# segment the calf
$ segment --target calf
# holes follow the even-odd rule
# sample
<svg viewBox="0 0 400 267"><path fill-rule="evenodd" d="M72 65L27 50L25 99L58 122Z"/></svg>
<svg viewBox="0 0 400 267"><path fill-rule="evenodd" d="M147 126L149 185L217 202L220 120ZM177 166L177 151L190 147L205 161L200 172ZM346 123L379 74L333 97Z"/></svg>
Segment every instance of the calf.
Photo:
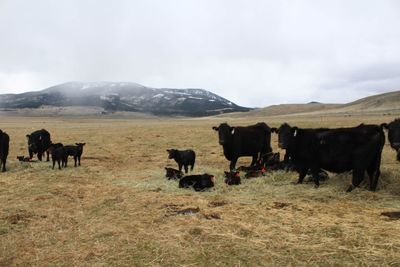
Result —
<svg viewBox="0 0 400 267"><path fill-rule="evenodd" d="M204 189L214 187L215 181L214 175L210 175L205 173L206 174L198 175L191 175L183 177L179 182L179 188L188 188L192 185L195 191L203 191Z"/></svg>
<svg viewBox="0 0 400 267"><path fill-rule="evenodd" d="M17 156L17 159L21 162L29 162L32 160L28 157L22 156Z"/></svg>
<svg viewBox="0 0 400 267"><path fill-rule="evenodd" d="M182 170L182 166L184 166L185 172L186 173L188 173L188 166L191 166L191 171L193 171L194 166L195 162L195 158L196 156L194 151L189 149L190 150L184 150L182 151L174 149L168 149L167 151L169 154L169 159L174 159L177 163L180 171Z"/></svg>
<svg viewBox="0 0 400 267"><path fill-rule="evenodd" d="M2 172L5 172L6 170L6 161L8 156L9 150L9 135L1 130L0 131L0 167L2 168Z"/></svg>
<svg viewBox="0 0 400 267"><path fill-rule="evenodd" d="M166 172L166 176L168 179L168 180L172 179L176 180L177 179L181 179L183 177L183 173L182 172L178 170L173 168L165 167Z"/></svg>
<svg viewBox="0 0 400 267"><path fill-rule="evenodd" d="M68 156L64 147L62 143L54 143L56 144L51 144L47 150L48 153L51 154L52 160L52 167L54 170L55 162L59 163L58 164L58 166L61 171L61 167L66 167L67 163L67 158Z"/></svg>
<svg viewBox="0 0 400 267"><path fill-rule="evenodd" d="M267 171L264 166L262 169L258 170L251 170L247 172L246 171L245 178L252 178L257 177L264 176L266 175L266 171Z"/></svg>
<svg viewBox="0 0 400 267"><path fill-rule="evenodd" d="M70 145L64 146L65 150L67 154L67 158L68 156L72 156L74 159L74 167L77 167L77 160L80 167L81 163L81 156L83 152L83 146L85 146L85 143L76 143L76 145ZM66 161L65 167L67 166L67 162Z"/></svg>
<svg viewBox="0 0 400 267"><path fill-rule="evenodd" d="M232 172L234 171L228 172L225 171L225 178L224 182L229 185L237 185L241 184L240 172L238 171Z"/></svg>

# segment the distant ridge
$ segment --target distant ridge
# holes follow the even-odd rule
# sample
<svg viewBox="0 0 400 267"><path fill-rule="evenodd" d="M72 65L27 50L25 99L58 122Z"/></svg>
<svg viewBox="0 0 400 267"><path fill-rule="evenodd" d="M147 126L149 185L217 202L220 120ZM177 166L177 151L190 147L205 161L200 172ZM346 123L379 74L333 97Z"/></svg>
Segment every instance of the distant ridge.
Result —
<svg viewBox="0 0 400 267"><path fill-rule="evenodd" d="M0 108L5 109L21 109L28 108L35 109L46 106L53 107L73 107L75 106L91 108L96 107L101 108L103 113L107 113L119 111L140 112L158 115L206 116L232 112L245 112L250 110L250 108L241 107L230 101L206 90L202 89L189 89L151 88L136 83L128 82L69 82L53 86L37 92L28 92L20 94L8 94L0 95Z"/></svg>
<svg viewBox="0 0 400 267"><path fill-rule="evenodd" d="M228 116L239 117L247 117L276 116L296 114L320 115L323 114L366 114L370 113L395 114L400 114L400 91L390 92L367 97L345 104L326 104L313 101L306 104L286 104L274 105L263 108L253 110L246 113L237 113L231 114Z"/></svg>

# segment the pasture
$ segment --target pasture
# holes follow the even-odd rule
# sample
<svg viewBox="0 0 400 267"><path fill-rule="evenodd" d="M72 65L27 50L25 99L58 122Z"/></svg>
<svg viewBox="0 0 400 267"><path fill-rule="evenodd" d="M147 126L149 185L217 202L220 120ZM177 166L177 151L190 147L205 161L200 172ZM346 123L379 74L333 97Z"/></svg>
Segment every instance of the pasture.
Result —
<svg viewBox="0 0 400 267"><path fill-rule="evenodd" d="M234 125L246 125L262 121L275 128L285 121L300 127L328 127L355 126L361 122L372 123L390 122L392 116L359 116L345 117L333 115L329 117L313 117L299 116L246 118L164 119L91 118L1 117L0 128L10 135L10 151L6 173L0 173L0 266L267 266L303 266L308 265L331 266L355 265L370 266L400 266L400 221L380 216L383 211L400 211L400 163L395 160L395 154L386 141L381 168L382 172L376 193L368 191L366 182L349 194L345 192L351 180L351 174L333 175L316 190L311 182L296 186L297 173L272 172L263 177L243 180L241 186L227 186L223 181L223 171L228 170L229 162L224 158L217 134L210 128L224 121ZM52 171L50 162L19 163L16 159L16 155L27 155L26 134L41 128L47 129L51 134L52 141L65 143L86 142L82 158L82 166L74 169L71 158L67 169ZM165 177L164 166L176 167L176 162L167 159L168 148L193 148L196 152L196 164L193 173L208 173L216 175L217 184L211 191L199 192L178 188L176 181L168 181ZM250 164L251 158L240 158L237 166ZM280 151L277 146L277 136L272 134L273 151Z"/></svg>

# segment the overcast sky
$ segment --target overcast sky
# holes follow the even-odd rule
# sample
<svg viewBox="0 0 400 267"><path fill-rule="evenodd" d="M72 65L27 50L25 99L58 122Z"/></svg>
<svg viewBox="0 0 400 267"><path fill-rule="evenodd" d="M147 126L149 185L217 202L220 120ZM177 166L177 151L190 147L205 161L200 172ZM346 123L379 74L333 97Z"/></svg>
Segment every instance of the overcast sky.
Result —
<svg viewBox="0 0 400 267"><path fill-rule="evenodd" d="M135 82L152 87L187 88L204 88L244 106L265 106L282 103L306 103L311 101L330 102L347 102L370 95L389 91L400 90L400 1L370 0L355 1L347 0L316 1L218 0L144 0L140 1L64 0L0 0L0 93L14 93L39 90L68 81L123 81Z"/></svg>

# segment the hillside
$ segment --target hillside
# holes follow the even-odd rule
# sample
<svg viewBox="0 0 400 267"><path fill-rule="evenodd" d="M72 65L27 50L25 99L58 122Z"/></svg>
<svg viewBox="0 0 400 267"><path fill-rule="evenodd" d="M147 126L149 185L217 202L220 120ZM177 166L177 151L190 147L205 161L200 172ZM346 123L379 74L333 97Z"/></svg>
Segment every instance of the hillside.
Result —
<svg viewBox="0 0 400 267"><path fill-rule="evenodd" d="M53 107L85 107L90 109L94 107L101 108L101 112L106 113L119 111L122 112L140 112L159 115L207 116L231 112L244 112L250 110L249 108L241 107L224 98L203 89L178 89L162 88L160 89L147 87L134 83L120 83L104 82L94 83L70 82L51 87L37 92L30 92L19 94L8 94L0 95L0 108L5 109L37 109L44 106Z"/></svg>
<svg viewBox="0 0 400 267"><path fill-rule="evenodd" d="M219 115L222 117L236 117L234 118L247 117L276 116L295 114L301 115L342 114L364 114L368 113L379 114L400 114L400 91L391 92L367 97L345 104L325 104L316 102L312 102L307 104L288 104L274 105L263 108L253 110L247 113L238 113L223 115Z"/></svg>

